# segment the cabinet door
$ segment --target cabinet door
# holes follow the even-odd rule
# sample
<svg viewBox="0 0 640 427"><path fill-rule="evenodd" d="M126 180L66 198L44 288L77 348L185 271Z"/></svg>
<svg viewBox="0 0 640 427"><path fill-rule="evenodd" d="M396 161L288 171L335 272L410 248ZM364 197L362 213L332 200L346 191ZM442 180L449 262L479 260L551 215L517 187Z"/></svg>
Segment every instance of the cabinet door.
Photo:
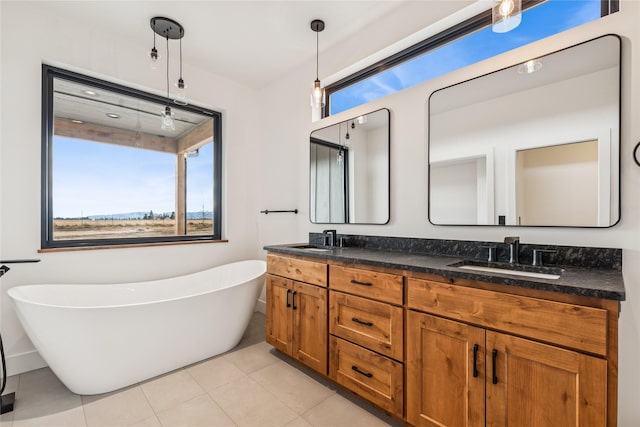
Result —
<svg viewBox="0 0 640 427"><path fill-rule="evenodd" d="M485 330L462 323L444 319L435 316L409 311L407 317L407 381L406 385L407 413L407 421L416 426L436 426L443 427L484 426L485 390Z"/></svg>
<svg viewBox="0 0 640 427"><path fill-rule="evenodd" d="M328 330L327 299L327 289L294 281L294 289L292 295L292 304L294 339L292 356L313 369L325 375L327 374Z"/></svg>
<svg viewBox="0 0 640 427"><path fill-rule="evenodd" d="M266 284L266 341L285 354L292 355L293 344L292 335L292 330L291 303L293 288L293 282L277 276L267 275Z"/></svg>
<svg viewBox="0 0 640 427"><path fill-rule="evenodd" d="M487 406L486 410L487 426L562 426L566 427L577 426L586 427L606 425L607 364L605 360L572 351L495 332L487 332Z"/></svg>

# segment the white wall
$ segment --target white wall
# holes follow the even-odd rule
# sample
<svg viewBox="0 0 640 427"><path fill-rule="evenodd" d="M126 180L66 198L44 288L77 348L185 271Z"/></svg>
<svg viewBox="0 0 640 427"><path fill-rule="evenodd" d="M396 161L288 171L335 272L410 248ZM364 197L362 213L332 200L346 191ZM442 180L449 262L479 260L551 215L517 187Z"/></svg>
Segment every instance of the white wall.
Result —
<svg viewBox="0 0 640 427"><path fill-rule="evenodd" d="M148 39L137 41L120 39L117 32L108 32L94 28L90 24L59 15L35 2L1 2L1 76L0 203L0 250L3 258L41 258L40 264L15 265L1 280L1 323L9 374L39 367L42 363L18 322L5 290L18 284L39 283L102 283L145 280L178 275L237 260L261 256L256 243L258 228L257 188L253 184L258 181L259 126L247 126L247 123L258 123L257 94L252 90L193 66L185 58L184 75L188 82L192 103L223 112L224 199L225 203L223 234L229 243L178 245L174 246L47 253L40 254L40 166L41 66L43 62L92 75L145 90L162 94L165 83L161 70L152 71L147 63Z"/></svg>
<svg viewBox="0 0 640 427"><path fill-rule="evenodd" d="M640 382L640 368L637 362L640 351L640 233L640 169L632 162L631 151L640 138L640 49L640 1L621 1L621 12L489 60L474 65L315 123L309 121L308 95L314 76L315 64L311 63L294 70L262 91L262 104L264 115L262 149L263 158L259 200L279 200L282 204L298 207L302 212L297 216L262 219L259 225L260 245L307 240L309 231L318 232L327 227L320 224L311 224L308 219L308 137L311 130L330 125L384 107L391 109L391 221L385 226L349 225L334 227L341 233L452 239L501 241L506 235L517 233L523 242L565 245L623 248L623 269L627 298L623 303L620 321L620 353L619 400L620 426L634 426L640 424L637 386ZM537 228L471 227L433 226L427 220L427 169L426 104L429 94L440 88L603 35L615 32L623 37L623 54L621 158L622 219L615 227L604 229ZM341 62L342 49L336 48L320 55L321 67L329 75L350 64ZM368 40L370 33L364 29L352 42ZM374 38L378 43L381 35L378 31Z"/></svg>

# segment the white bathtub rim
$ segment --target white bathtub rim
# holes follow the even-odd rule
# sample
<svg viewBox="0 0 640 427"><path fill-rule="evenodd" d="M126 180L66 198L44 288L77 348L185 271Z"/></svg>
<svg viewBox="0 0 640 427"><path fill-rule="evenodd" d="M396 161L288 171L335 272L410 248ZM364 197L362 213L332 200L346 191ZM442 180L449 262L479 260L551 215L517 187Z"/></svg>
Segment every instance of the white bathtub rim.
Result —
<svg viewBox="0 0 640 427"><path fill-rule="evenodd" d="M54 309L61 308L73 310L101 310L121 308L137 307L166 302L184 300L232 288L240 284L251 282L257 280L266 275L266 262L263 260L244 260L212 267L208 269L182 275L145 281L125 283L87 284L65 284L59 283L55 284L33 284L17 285L12 287L7 290L7 294L13 301L42 307L46 307ZM132 303L101 305L72 306L66 305L45 303L26 298L20 295L16 295L20 288L44 288L53 286L72 287L82 286L83 287L119 287L146 286L153 286L154 282L159 282L182 278L186 278L203 273L210 270L231 265L239 264L252 262L262 263L264 268L260 273L248 278L243 278L242 282L234 282L223 287L171 298L154 299L147 301Z"/></svg>

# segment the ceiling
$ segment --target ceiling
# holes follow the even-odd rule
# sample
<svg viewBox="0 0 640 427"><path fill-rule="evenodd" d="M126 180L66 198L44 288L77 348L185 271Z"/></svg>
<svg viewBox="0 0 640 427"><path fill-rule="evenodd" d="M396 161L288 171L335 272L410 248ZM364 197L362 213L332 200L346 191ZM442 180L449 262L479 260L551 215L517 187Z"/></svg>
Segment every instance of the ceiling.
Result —
<svg viewBox="0 0 640 427"><path fill-rule="evenodd" d="M38 7L46 8L48 13L61 15L79 22L89 23L95 30L116 31L119 37L128 39L135 43L152 47L153 37L149 22L153 16L164 16L175 20L184 26L183 53L185 68L185 80L188 80L188 65L194 65L257 89L275 80L278 76L315 57L316 34L310 29L310 21L318 17L326 22L326 30L320 34L320 52L359 32L399 7L412 2L404 0L371 1L367 0L337 1L292 0L288 1L259 0L253 1L85 1L53 1L41 2ZM157 38L157 48L162 56L165 49L165 39ZM427 0L435 5L443 1ZM171 43L171 55L176 54Z"/></svg>

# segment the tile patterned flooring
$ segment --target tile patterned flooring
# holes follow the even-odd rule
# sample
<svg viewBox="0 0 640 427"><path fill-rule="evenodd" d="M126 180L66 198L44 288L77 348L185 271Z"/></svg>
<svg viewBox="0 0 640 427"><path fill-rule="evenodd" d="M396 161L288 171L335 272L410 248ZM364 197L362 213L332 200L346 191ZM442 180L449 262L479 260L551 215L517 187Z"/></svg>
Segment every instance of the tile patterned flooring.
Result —
<svg viewBox="0 0 640 427"><path fill-rule="evenodd" d="M0 417L0 427L21 427L34 426L63 427L134 426L138 427L273 426L302 427L306 426L351 427L402 426L400 422L389 417L348 392L337 390L336 386L303 367L283 357L264 341L265 321L263 314L256 312L240 344L231 351L115 392L92 396L82 396L71 393L47 367L10 377L5 392L16 392L16 409Z"/></svg>

